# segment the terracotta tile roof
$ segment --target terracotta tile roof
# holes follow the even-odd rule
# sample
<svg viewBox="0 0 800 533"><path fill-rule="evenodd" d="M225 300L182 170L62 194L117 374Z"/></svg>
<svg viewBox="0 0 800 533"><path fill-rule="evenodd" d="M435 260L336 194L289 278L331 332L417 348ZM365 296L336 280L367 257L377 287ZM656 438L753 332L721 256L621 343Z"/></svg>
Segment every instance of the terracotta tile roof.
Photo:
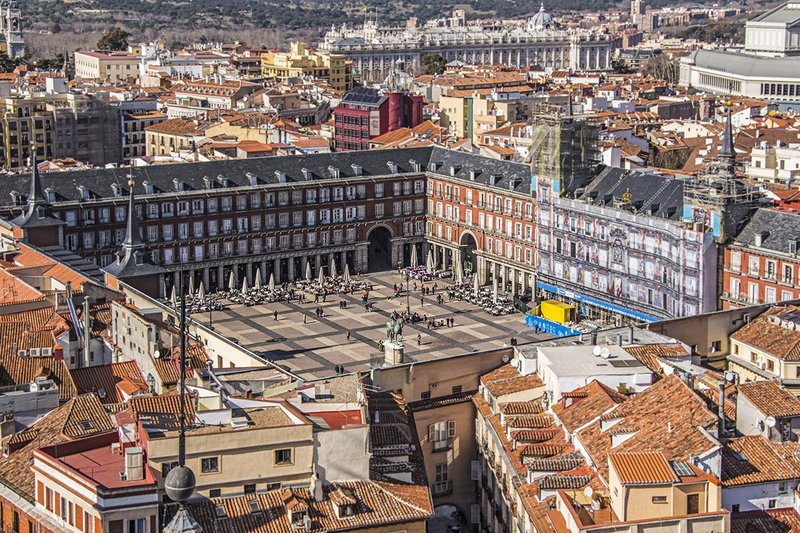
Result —
<svg viewBox="0 0 800 533"><path fill-rule="evenodd" d="M119 403L125 400L118 388L121 384L133 393L136 389L147 391L148 387L136 362L131 360L108 365L96 366L72 370L72 376L79 394L91 392L96 392L100 398L102 403Z"/></svg>
<svg viewBox="0 0 800 533"><path fill-rule="evenodd" d="M282 533L293 530L287 510L308 512L312 531L347 531L385 527L395 524L423 523L434 514L427 487L367 480L340 482L324 485L324 496L320 502L315 502L308 489L277 490L264 493L231 498L216 498L209 501L190 504L190 512L205 530L222 533ZM333 499L346 492L355 502L356 509L352 516L338 517L333 505ZM225 519L219 519L217 509L221 507L225 512ZM257 513L252 512L254 507L258 509Z"/></svg>
<svg viewBox="0 0 800 533"><path fill-rule="evenodd" d="M509 403L501 404L500 408L500 412L506 415L538 414L543 412L543 408L540 403L534 402L511 402Z"/></svg>
<svg viewBox="0 0 800 533"><path fill-rule="evenodd" d="M654 344L624 347L626 351L637 359L655 374L664 376L663 368L659 362L659 358L688 358L690 355L682 344L678 343L665 343L663 344Z"/></svg>
<svg viewBox="0 0 800 533"><path fill-rule="evenodd" d="M640 452L636 453L613 453L609 456L609 460L614 467L620 481L623 485L634 484L671 484L679 481L663 454L659 452Z"/></svg>
<svg viewBox="0 0 800 533"><path fill-rule="evenodd" d="M22 385L30 383L40 376L53 380L59 390L59 398L63 403L76 395L76 389L69 370L65 362L52 356L24 357L14 355L0 358L0 386Z"/></svg>
<svg viewBox="0 0 800 533"><path fill-rule="evenodd" d="M563 445L544 443L546 444L539 443L523 446L520 451L520 455L523 457L553 457L562 453L568 446Z"/></svg>
<svg viewBox="0 0 800 533"><path fill-rule="evenodd" d="M408 403L407 406L412 412L416 412L470 401L476 392L475 390L450 395L421 400Z"/></svg>
<svg viewBox="0 0 800 533"><path fill-rule="evenodd" d="M559 474L555 475L548 475L541 478L537 479L536 484L540 490L546 490L565 489L578 490L589 484L592 480L593 476L588 474L582 475Z"/></svg>
<svg viewBox="0 0 800 533"><path fill-rule="evenodd" d="M604 385L596 380L594 380L588 384L564 395L552 408L553 412L568 432L573 433L578 429L626 400L626 396Z"/></svg>
<svg viewBox="0 0 800 533"><path fill-rule="evenodd" d="M178 415L180 400L179 395L175 394L168 395L148 396L138 396L131 398L128 402L128 410L131 416L136 420L140 420L144 417L149 417L153 425L167 429L174 427L178 427L179 419ZM193 423L195 416L194 403L191 395L185 394L186 421L187 425Z"/></svg>
<svg viewBox="0 0 800 533"><path fill-rule="evenodd" d="M539 429L551 427L553 424L552 418L548 415L526 415L510 418L506 423L509 428L525 429Z"/></svg>
<svg viewBox="0 0 800 533"><path fill-rule="evenodd" d="M554 457L542 458L526 458L524 463L531 471L542 472L563 472L575 469L585 464L583 456L576 452Z"/></svg>
<svg viewBox="0 0 800 533"><path fill-rule="evenodd" d="M620 419L617 424L636 434L614 447L614 452L662 452L667 460L687 461L690 454L701 455L716 448L716 444L707 437L699 428L704 428L714 435L717 417L706 408L704 401L695 394L674 374L665 378L619 405L600 419L604 421ZM608 457L611 452L611 431L601 429L601 421L597 421L578 431L577 437L591 459L603 479L608 480Z"/></svg>
<svg viewBox="0 0 800 533"><path fill-rule="evenodd" d="M797 442L791 441L780 443L773 442L760 435L733 438L726 442L722 456L722 486L731 486L787 480L800 478L800 446Z"/></svg>
<svg viewBox="0 0 800 533"><path fill-rule="evenodd" d="M18 253L13 256L13 262L20 267L45 267L42 271L40 275L49 276L59 281L65 285L69 282L72 284L73 290L80 290L83 284L89 281L87 277L68 266L62 263L59 263L35 249L21 242L17 243Z"/></svg>
<svg viewBox="0 0 800 533"><path fill-rule="evenodd" d="M731 533L800 533L800 514L792 508L786 508L784 509L778 509L759 511L754 511L731 514Z"/></svg>
<svg viewBox="0 0 800 533"><path fill-rule="evenodd" d="M483 384L495 398L514 393L540 388L544 386L541 380L537 375L533 374L525 376L520 375L518 370L509 364L507 364L493 371L483 375L480 379Z"/></svg>
<svg viewBox="0 0 800 533"><path fill-rule="evenodd" d="M2 444L10 446L10 454L0 462L0 481L22 497L32 502L35 496L34 491L33 452L40 447L56 444L77 438L113 431L113 427L109 418L96 397L92 395L76 396L29 427L19 434L4 440Z"/></svg>
<svg viewBox="0 0 800 533"><path fill-rule="evenodd" d="M145 131L149 132L172 135L203 135L203 129L192 119L172 118L146 127Z"/></svg>
<svg viewBox="0 0 800 533"><path fill-rule="evenodd" d="M554 428L548 429L539 429L512 431L511 438L518 443L540 443L549 441L554 438L562 435L562 431Z"/></svg>
<svg viewBox="0 0 800 533"><path fill-rule="evenodd" d="M787 312L800 311L800 306L774 306L743 326L731 335L732 339L746 344L780 359L793 362L800 361L800 330L791 330L773 322L770 317L775 316L779 317Z"/></svg>
<svg viewBox="0 0 800 533"><path fill-rule="evenodd" d="M42 300L45 298L44 294L26 283L16 276L3 269L0 269L0 305L4 305Z"/></svg>
<svg viewBox="0 0 800 533"><path fill-rule="evenodd" d="M760 411L766 416L772 416L777 418L786 417L800 416L800 399L787 391L780 386L777 381L771 380L766 381L759 381L740 384L738 390L740 395L745 397Z"/></svg>
<svg viewBox="0 0 800 533"><path fill-rule="evenodd" d="M724 410L726 418L731 421L736 421L736 411L737 391L735 385L726 389L725 398ZM706 399L707 406L711 411L716 412L718 411L719 401L719 394L718 390L711 388L703 388L696 391L700 396Z"/></svg>

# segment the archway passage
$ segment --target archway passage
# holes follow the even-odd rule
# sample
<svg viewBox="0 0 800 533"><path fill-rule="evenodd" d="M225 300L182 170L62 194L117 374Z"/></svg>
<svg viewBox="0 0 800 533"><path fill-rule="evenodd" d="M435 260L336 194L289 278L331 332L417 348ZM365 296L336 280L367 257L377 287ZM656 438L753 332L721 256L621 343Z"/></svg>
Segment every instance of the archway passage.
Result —
<svg viewBox="0 0 800 533"><path fill-rule="evenodd" d="M476 252L477 248L477 243L474 237L469 233L464 233L460 240L461 259L465 275L477 271L477 256Z"/></svg>
<svg viewBox="0 0 800 533"><path fill-rule="evenodd" d="M372 229L368 236L368 272L377 272L389 270L393 268L392 262L391 245L391 234L388 229L382 226L379 226Z"/></svg>

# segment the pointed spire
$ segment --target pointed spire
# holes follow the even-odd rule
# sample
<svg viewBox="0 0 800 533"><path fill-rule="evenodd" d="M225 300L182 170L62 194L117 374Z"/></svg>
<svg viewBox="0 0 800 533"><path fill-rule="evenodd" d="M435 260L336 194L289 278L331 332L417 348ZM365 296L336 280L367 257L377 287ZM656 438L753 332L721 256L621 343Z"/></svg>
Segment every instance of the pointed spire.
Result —
<svg viewBox="0 0 800 533"><path fill-rule="evenodd" d="M732 102L727 102L726 115L726 122L722 142L722 146L720 147L719 154L720 158L726 158L730 160L735 160L736 154L734 146L734 139L732 129L731 110Z"/></svg>
<svg viewBox="0 0 800 533"><path fill-rule="evenodd" d="M41 183L36 156L36 151L35 147L32 147L31 164L31 179L30 192L27 201L29 206L41 205L47 203L41 186Z"/></svg>
<svg viewBox="0 0 800 533"><path fill-rule="evenodd" d="M129 176L129 203L128 208L127 231L126 236L123 242L123 249L133 249L144 248L144 244L140 236L137 213L135 208L134 193L134 183L132 176Z"/></svg>

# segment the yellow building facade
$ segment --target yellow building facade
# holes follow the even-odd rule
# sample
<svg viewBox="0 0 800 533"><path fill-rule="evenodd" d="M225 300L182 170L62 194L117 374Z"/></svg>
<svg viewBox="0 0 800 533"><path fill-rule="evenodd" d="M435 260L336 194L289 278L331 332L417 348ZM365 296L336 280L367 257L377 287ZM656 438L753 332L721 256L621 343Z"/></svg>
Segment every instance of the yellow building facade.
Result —
<svg viewBox="0 0 800 533"><path fill-rule="evenodd" d="M268 53L261 56L261 66L263 75L282 80L293 77L311 76L325 80L335 89L346 92L353 89L352 61L346 59L344 55L321 52L310 49L306 43L292 41L289 52Z"/></svg>

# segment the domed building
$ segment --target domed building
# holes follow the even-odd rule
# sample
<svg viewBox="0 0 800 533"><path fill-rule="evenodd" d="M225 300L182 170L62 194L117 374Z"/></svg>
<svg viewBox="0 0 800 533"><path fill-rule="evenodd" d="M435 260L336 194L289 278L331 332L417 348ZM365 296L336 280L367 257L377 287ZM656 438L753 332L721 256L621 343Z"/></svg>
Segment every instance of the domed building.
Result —
<svg viewBox="0 0 800 533"><path fill-rule="evenodd" d="M539 31L555 29L556 23L552 15L545 11L544 3L542 1L539 12L529 19L528 24L528 31Z"/></svg>

